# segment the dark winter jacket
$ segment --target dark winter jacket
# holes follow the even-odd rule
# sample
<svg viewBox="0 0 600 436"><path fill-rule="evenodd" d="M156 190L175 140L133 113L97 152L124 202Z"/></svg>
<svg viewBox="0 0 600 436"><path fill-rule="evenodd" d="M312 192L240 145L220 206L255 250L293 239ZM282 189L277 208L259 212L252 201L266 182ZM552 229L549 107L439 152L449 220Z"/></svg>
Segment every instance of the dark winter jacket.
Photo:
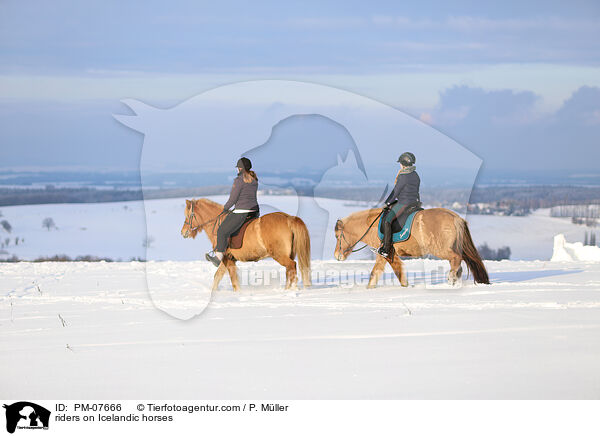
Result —
<svg viewBox="0 0 600 436"><path fill-rule="evenodd" d="M236 209L245 209L250 210L258 208L257 196L258 182L255 178L249 183L245 183L241 174L235 178L229 198L224 206L224 210L229 210L234 204Z"/></svg>
<svg viewBox="0 0 600 436"><path fill-rule="evenodd" d="M405 204L416 201L420 201L419 191L420 185L420 179L415 170L406 174L399 174L393 190L385 201L386 204L390 204L397 200L399 203L403 203Z"/></svg>

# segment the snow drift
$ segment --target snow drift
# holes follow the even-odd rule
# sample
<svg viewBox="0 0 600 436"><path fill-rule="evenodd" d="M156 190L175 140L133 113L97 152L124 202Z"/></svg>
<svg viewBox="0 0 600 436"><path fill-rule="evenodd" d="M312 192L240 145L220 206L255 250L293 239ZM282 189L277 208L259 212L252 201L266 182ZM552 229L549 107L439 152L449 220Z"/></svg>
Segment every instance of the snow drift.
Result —
<svg viewBox="0 0 600 436"><path fill-rule="evenodd" d="M581 242L569 243L566 240L564 234L559 234L554 237L554 244L553 255L550 261L600 261L600 247L592 246L584 246Z"/></svg>

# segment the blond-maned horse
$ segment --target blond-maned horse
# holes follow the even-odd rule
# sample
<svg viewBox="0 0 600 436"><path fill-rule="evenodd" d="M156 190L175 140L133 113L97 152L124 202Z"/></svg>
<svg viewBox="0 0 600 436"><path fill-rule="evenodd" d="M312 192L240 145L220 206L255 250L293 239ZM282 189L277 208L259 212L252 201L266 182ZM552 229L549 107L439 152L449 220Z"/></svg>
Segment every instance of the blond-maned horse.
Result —
<svg viewBox="0 0 600 436"><path fill-rule="evenodd" d="M310 258L310 239L308 230L304 222L298 217L281 212L277 212L264 215L252 221L245 230L242 248L236 249L227 248L223 260L214 275L213 290L217 289L218 285L227 270L234 290L240 289L237 273L236 261L257 261L268 257L272 258L286 268L286 289L297 287L297 278L295 257L298 256L298 262L305 288L311 286ZM195 238L200 231L205 231L213 247L216 247L218 223L222 217L223 205L204 198L200 199L186 200L185 219L181 232L184 238Z"/></svg>
<svg viewBox="0 0 600 436"><path fill-rule="evenodd" d="M414 218L410 237L406 241L394 243L388 259L378 255L367 286L369 288L375 287L384 269L386 260L390 265L402 286L408 286L406 275L400 257L421 257L429 254L449 261L451 268L448 278L449 283L453 285L457 283L462 274L461 261L465 261L466 265L473 275L475 283L482 283L489 284L489 276L471 237L467 222L454 212L443 208L433 208L417 212ZM337 260L344 261L360 241L374 248L380 247L380 240L378 234L378 215L383 211L379 208L359 211L337 221L335 227L335 234L337 241L334 255Z"/></svg>

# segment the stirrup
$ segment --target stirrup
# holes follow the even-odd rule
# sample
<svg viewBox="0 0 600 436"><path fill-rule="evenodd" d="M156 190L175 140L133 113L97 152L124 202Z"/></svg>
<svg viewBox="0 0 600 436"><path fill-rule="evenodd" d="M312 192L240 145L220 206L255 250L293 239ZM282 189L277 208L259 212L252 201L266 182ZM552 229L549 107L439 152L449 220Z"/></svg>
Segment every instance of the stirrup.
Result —
<svg viewBox="0 0 600 436"><path fill-rule="evenodd" d="M383 251L383 246L380 247L376 249L372 247L369 247L372 252L385 258L388 258L390 254Z"/></svg>
<svg viewBox="0 0 600 436"><path fill-rule="evenodd" d="M210 252L205 254L205 258L210 262L216 267L218 268L220 266L221 262L215 254L214 256L214 250ZM212 255L209 253L213 253Z"/></svg>
<svg viewBox="0 0 600 436"><path fill-rule="evenodd" d="M377 253L383 257L387 259L388 257L389 259L390 253L391 252L386 252L381 249L380 251L379 249Z"/></svg>

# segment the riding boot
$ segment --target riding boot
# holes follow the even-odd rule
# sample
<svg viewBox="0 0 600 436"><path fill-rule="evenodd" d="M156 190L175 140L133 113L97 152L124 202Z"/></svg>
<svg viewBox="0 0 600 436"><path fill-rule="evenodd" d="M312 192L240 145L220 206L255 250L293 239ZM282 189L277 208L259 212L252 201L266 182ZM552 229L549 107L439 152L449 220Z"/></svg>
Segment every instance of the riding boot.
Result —
<svg viewBox="0 0 600 436"><path fill-rule="evenodd" d="M379 254L384 257L388 257L390 253L392 240L392 223L385 221L383 227L383 241L381 246L378 251Z"/></svg>
<svg viewBox="0 0 600 436"><path fill-rule="evenodd" d="M219 267L222 261L223 257L223 253L219 252L215 252L214 255L207 253L205 255L206 260L210 261L214 266Z"/></svg>

